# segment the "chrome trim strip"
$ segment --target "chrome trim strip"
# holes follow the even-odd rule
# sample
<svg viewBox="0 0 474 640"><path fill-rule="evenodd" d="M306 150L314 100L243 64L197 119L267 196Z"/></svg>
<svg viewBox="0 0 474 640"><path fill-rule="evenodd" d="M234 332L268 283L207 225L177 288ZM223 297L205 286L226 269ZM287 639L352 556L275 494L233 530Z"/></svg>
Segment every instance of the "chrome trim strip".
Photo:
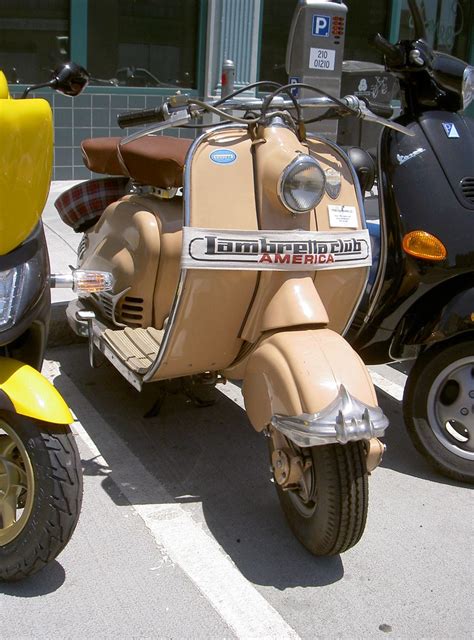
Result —
<svg viewBox="0 0 474 640"><path fill-rule="evenodd" d="M92 359L91 348L94 345L114 366L130 384L140 392L143 382L141 377L130 370L120 359L106 343L101 336L108 327L95 317L93 311L89 320L83 320L78 316L81 311L85 312L89 311L83 304L80 299L73 299L68 305L66 311L66 315L69 325L76 335L88 338L89 346L89 355Z"/></svg>
<svg viewBox="0 0 474 640"><path fill-rule="evenodd" d="M387 263L387 237L386 214L383 187L381 155L382 135L383 129L379 137L377 152L377 165L378 177L377 182L380 228L381 232L380 235L381 239L380 248L379 268L377 269L376 278L372 290L373 295L363 322L367 324L377 304L381 293L386 271Z"/></svg>
<svg viewBox="0 0 474 640"><path fill-rule="evenodd" d="M329 140L321 136L307 137L308 141L314 140L328 144L335 152L340 154L347 164L351 173L356 191L357 198L359 206L361 212L362 226L363 229L367 229L364 201L361 190L359 180L349 157L341 147ZM349 317L347 323L340 334L344 337L350 327L359 307L368 284L370 268L367 268L366 277L360 295L355 304L352 313Z"/></svg>
<svg viewBox="0 0 474 640"><path fill-rule="evenodd" d="M271 417L271 425L298 446L304 447L318 446L328 444L346 444L353 441L366 440L377 437L382 437L389 423L381 408L367 405L351 395L341 383L338 395L325 409L313 414L302 414L298 416L285 416L277 414Z"/></svg>
<svg viewBox="0 0 474 640"><path fill-rule="evenodd" d="M184 217L183 226L190 226L190 193L192 160L198 146L206 139L217 131L229 129L237 129L248 130L245 125L232 124L228 125L219 125L210 129L205 131L202 135L195 139L189 149L185 160L183 197L184 195ZM154 362L143 378L143 382L149 382L153 377L159 368L162 362L168 346L174 327L176 317L180 304L186 278L187 270L181 268L179 280L175 296L158 354Z"/></svg>

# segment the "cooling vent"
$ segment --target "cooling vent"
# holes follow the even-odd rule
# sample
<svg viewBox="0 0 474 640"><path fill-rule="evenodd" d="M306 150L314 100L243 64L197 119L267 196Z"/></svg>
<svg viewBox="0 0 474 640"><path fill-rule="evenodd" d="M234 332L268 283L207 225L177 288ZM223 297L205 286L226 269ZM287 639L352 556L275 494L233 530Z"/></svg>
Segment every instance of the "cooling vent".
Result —
<svg viewBox="0 0 474 640"><path fill-rule="evenodd" d="M82 237L77 250L78 258L79 262L83 257L85 252L88 246L88 240L86 235L84 234Z"/></svg>
<svg viewBox="0 0 474 640"><path fill-rule="evenodd" d="M97 302L107 319L113 322L114 320L113 303L112 296L106 292L102 292L98 294L92 294L92 296Z"/></svg>
<svg viewBox="0 0 474 640"><path fill-rule="evenodd" d="M120 306L120 318L123 323L133 327L142 327L143 317L143 299L137 297L125 296Z"/></svg>
<svg viewBox="0 0 474 640"><path fill-rule="evenodd" d="M474 177L466 177L461 180L460 186L461 184L461 190L465 198L472 204L474 204Z"/></svg>

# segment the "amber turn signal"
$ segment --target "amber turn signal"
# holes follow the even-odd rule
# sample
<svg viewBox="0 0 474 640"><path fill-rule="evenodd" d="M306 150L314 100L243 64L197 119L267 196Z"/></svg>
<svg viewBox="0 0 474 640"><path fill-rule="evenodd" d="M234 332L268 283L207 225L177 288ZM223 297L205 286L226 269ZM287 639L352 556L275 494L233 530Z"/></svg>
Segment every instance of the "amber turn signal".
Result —
<svg viewBox="0 0 474 640"><path fill-rule="evenodd" d="M403 249L408 254L418 258L433 261L440 261L445 259L447 254L446 248L440 240L427 232L420 230L416 230L405 235L403 239Z"/></svg>

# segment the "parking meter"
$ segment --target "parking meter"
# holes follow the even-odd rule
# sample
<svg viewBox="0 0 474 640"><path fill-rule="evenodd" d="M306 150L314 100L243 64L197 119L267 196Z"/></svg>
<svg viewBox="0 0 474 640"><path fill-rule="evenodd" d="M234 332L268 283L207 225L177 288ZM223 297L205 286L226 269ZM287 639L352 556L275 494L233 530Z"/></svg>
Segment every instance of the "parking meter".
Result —
<svg viewBox="0 0 474 640"><path fill-rule="evenodd" d="M346 26L347 6L338 0L298 0L291 25L286 54L286 68L290 83L304 82L321 89L336 97L340 97L342 66ZM337 121L324 121L307 125L308 131L321 134L335 141L337 133ZM295 95L303 97L312 97L316 94L304 89L299 91L295 88ZM306 111L306 119L317 114Z"/></svg>

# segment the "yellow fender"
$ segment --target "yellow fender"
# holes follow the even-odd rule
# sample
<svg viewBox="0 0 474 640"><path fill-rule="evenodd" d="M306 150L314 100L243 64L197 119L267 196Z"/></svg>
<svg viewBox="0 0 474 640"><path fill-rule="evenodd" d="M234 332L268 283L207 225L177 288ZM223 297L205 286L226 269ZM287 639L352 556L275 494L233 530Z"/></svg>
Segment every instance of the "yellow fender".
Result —
<svg viewBox="0 0 474 640"><path fill-rule="evenodd" d="M66 403L54 386L35 369L28 365L10 358L0 357L0 408L5 410L14 411L21 415L38 420L58 424L71 424L74 419Z"/></svg>

